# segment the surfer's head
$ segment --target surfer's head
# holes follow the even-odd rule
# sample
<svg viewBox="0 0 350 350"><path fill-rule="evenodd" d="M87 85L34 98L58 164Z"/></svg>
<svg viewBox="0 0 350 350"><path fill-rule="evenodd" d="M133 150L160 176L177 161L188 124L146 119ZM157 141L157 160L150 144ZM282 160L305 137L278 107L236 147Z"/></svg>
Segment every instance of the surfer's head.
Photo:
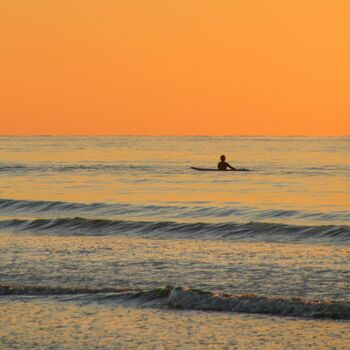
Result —
<svg viewBox="0 0 350 350"><path fill-rule="evenodd" d="M225 161L226 159L225 155L221 155L220 157L221 161Z"/></svg>

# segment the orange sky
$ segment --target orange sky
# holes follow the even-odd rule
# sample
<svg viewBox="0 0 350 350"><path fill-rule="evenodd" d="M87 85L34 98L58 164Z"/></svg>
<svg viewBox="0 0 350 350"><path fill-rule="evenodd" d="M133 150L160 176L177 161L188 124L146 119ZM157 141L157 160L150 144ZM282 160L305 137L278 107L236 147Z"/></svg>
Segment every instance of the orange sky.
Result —
<svg viewBox="0 0 350 350"><path fill-rule="evenodd" d="M5 0L0 2L0 134L190 134L235 135L239 134L300 135L342 135L350 133L350 0L87 0Z"/></svg>

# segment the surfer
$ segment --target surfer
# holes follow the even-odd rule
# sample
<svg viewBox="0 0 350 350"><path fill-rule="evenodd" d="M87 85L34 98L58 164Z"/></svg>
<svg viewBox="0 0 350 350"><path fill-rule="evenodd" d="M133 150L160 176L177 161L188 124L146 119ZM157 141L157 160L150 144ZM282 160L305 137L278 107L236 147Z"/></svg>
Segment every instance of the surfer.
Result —
<svg viewBox="0 0 350 350"><path fill-rule="evenodd" d="M226 162L226 158L225 155L221 155L220 160L221 160L218 164L218 170L222 171L226 171L228 167L229 168L232 170L236 170L237 169L231 166L231 165Z"/></svg>
<svg viewBox="0 0 350 350"><path fill-rule="evenodd" d="M243 168L236 168L227 163L225 155L221 155L220 158L221 161L218 163L217 168L205 168L193 167L192 165L191 169L199 171L250 171L249 169Z"/></svg>

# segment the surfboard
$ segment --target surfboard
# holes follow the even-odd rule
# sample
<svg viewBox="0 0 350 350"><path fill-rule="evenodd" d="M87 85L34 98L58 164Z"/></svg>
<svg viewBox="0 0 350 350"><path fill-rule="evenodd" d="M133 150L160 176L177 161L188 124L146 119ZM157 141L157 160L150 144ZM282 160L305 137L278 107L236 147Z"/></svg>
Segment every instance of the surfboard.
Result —
<svg viewBox="0 0 350 350"><path fill-rule="evenodd" d="M237 169L233 170L232 169L224 170L219 170L216 168L203 168L195 167L191 167L191 169L199 171L218 171L222 172L229 171L250 171L250 169L242 168Z"/></svg>

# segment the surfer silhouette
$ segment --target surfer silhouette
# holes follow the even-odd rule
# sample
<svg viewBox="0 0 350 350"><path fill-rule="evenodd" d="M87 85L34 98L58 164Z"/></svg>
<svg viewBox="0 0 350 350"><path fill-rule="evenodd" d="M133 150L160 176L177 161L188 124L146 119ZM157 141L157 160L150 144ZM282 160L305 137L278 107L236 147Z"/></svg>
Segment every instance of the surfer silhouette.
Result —
<svg viewBox="0 0 350 350"><path fill-rule="evenodd" d="M221 155L220 160L221 160L218 164L218 170L222 171L226 171L229 167L231 170L235 170L237 169L231 166L231 165L226 162L226 158L225 155Z"/></svg>

